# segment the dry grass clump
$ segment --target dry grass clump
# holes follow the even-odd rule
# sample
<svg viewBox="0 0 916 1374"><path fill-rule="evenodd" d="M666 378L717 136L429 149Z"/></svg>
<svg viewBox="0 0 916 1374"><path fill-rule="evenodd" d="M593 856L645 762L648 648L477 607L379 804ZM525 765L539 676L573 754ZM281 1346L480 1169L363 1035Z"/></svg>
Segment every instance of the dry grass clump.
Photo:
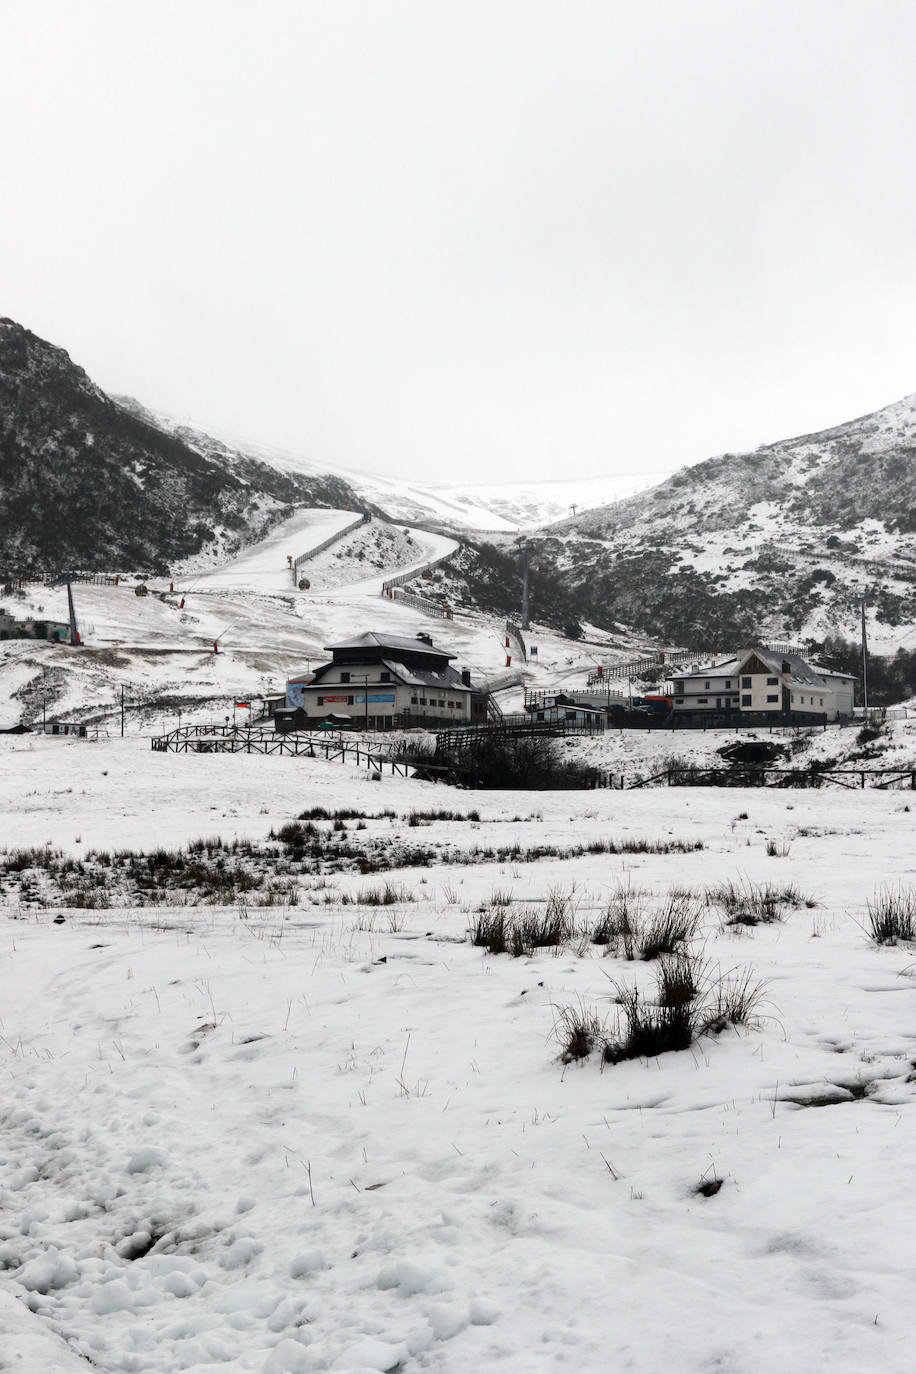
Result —
<svg viewBox="0 0 916 1374"><path fill-rule="evenodd" d="M570 895L555 887L548 895L544 909L523 908L511 910L511 896L504 893L493 894L489 904L478 911L469 932L472 943L485 949L492 954L510 953L513 957L526 957L543 948L562 948L576 936L575 919ZM506 899L497 901L496 896Z"/></svg>
<svg viewBox="0 0 916 1374"><path fill-rule="evenodd" d="M619 1012L613 1034L608 1034L596 1011L579 1002L556 1010L554 1037L560 1042L562 1062L581 1059L600 1047L602 1063L615 1065L627 1060L655 1058L664 1053L687 1050L700 1036L722 1033L728 1026L751 1025L759 1021L758 1009L766 988L749 969L737 975L714 972L708 963L684 951L662 957L656 967L654 994L643 993L635 985L615 984L615 998Z"/></svg>
<svg viewBox="0 0 916 1374"><path fill-rule="evenodd" d="M794 884L779 885L771 883L755 884L747 880L728 880L706 890L706 901L708 905L721 909L724 914L726 926L755 926L761 924L770 924L784 920L788 909L817 904L811 899L806 899Z"/></svg>
<svg viewBox="0 0 916 1374"><path fill-rule="evenodd" d="M878 890L867 903L869 936L875 943L888 945L916 940L916 891L901 886L895 890L887 887Z"/></svg>
<svg viewBox="0 0 916 1374"><path fill-rule="evenodd" d="M648 911L646 894L628 887L620 887L612 894L605 912L591 931L591 942L606 946L608 951L629 960L652 960L679 951L697 935L703 909L695 894L674 885L654 911Z"/></svg>
<svg viewBox="0 0 916 1374"><path fill-rule="evenodd" d="M560 1046L560 1059L564 1064L584 1059L603 1041L604 1023L595 1011L580 1001L575 1004L555 1008L555 1019L552 1035Z"/></svg>

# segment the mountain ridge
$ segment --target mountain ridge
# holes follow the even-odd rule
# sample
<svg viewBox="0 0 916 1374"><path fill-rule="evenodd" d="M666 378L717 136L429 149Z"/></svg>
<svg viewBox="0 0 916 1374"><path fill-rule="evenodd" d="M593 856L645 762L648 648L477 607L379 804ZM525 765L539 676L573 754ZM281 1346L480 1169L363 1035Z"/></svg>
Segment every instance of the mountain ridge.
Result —
<svg viewBox="0 0 916 1374"><path fill-rule="evenodd" d="M0 565L9 572L56 571L68 567L96 570L113 567L165 571L169 563L196 553L209 544L225 554L262 536L297 504L338 506L357 499L351 488L339 478L287 474L244 455L225 454L218 462L154 425L140 406L133 412L105 394L63 348L45 341L13 320L2 318L0 326Z"/></svg>

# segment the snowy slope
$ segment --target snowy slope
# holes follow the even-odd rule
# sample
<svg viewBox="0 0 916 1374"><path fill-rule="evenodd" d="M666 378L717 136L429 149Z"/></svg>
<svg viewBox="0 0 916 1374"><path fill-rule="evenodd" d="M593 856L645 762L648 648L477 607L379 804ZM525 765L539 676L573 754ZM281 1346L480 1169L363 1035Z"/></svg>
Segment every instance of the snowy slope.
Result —
<svg viewBox="0 0 916 1374"><path fill-rule="evenodd" d="M747 454L728 454L680 471L647 493L560 522L541 534L538 557L551 562L562 585L582 598L584 614L597 621L599 607L675 641L692 644L712 632L722 644L750 637L822 640L833 635L855 637L863 594L869 603L869 633L874 650L885 654L916 646L916 400L912 395L880 411L825 431L769 445Z"/></svg>
<svg viewBox="0 0 916 1374"><path fill-rule="evenodd" d="M473 794L479 818L409 828L408 812L443 805L442 788L395 777L374 785L355 771L306 760L153 755L143 742L96 744L0 741L0 806L10 821L9 844L57 843L84 860L89 847L180 845L202 833L260 841L313 801L366 813L364 836L421 838L440 847L519 844L522 853L503 863L438 863L385 875L404 889L401 901L381 909L364 904L377 882L357 874L301 875L295 905L78 909L28 904L0 911L0 956L6 976L0 1053L9 1088L0 1115L0 1360L29 1374L89 1367L107 1374L218 1370L231 1374L527 1373L541 1367L604 1374L610 1369L861 1374L908 1374L912 1364L912 1083L912 951L870 945L861 928L877 886L911 880L912 819L898 795L830 793L691 792L520 794ZM699 893L724 880L794 884L814 903L737 936L708 905L694 946L715 970L765 984L758 1017L679 1052L602 1068L595 1055L564 1066L556 1031L563 1007L591 1008L612 1029L615 981L651 989L653 964L629 963L586 941L516 960L473 947L466 937L476 909L494 898L539 911L562 896L582 924L595 922L619 885L658 904L673 885ZM698 852L524 860L524 849L608 838L702 842ZM769 836L790 842L786 858L766 856Z"/></svg>
<svg viewBox="0 0 916 1374"><path fill-rule="evenodd" d="M569 516L572 507L580 510L600 507L655 485L666 477L671 469L637 471L595 478L561 478L550 481L478 483L425 482L362 470L356 462L352 467L321 461L209 426L205 428L180 423L168 415L147 411L133 400L118 398L165 430L207 454L236 453L274 466L284 472L312 476L328 473L346 482L368 502L381 508L393 520L418 520L466 530L509 532L538 526Z"/></svg>

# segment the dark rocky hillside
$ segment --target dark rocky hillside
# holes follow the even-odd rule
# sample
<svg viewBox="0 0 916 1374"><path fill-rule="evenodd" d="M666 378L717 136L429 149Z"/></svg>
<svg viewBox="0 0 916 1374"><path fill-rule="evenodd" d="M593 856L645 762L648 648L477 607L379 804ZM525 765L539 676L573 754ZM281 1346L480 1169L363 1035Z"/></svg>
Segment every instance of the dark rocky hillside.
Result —
<svg viewBox="0 0 916 1374"><path fill-rule="evenodd" d="M697 526L706 531L733 529L754 520L754 509L767 504L777 508L781 522L803 524L824 536L857 531L863 521L877 521L889 531L904 534L916 532L916 395L874 413L823 431L763 446L752 452L722 455L682 470L649 491L557 524L555 530L602 536L633 527L652 528L657 535L677 535Z"/></svg>
<svg viewBox="0 0 916 1374"><path fill-rule="evenodd" d="M354 491L340 478L286 473L223 447L219 460L156 426L146 412L112 400L61 350L8 319L0 322L0 572L54 572L70 566L87 570L116 568L162 572L174 561L199 553L218 532L224 553L261 537L297 505L360 507Z"/></svg>
<svg viewBox="0 0 916 1374"><path fill-rule="evenodd" d="M659 644L721 649L762 637L817 640L857 636L862 596L867 600L870 631L875 647L892 654L916 641L916 399L909 397L879 412L822 432L772 444L747 454L727 454L682 470L656 487L631 498L588 511L524 537L500 536L469 546L444 576L451 600L499 612L518 610L522 542L528 545L532 569L531 610L532 618L561 630L578 619L610 632L623 623Z"/></svg>

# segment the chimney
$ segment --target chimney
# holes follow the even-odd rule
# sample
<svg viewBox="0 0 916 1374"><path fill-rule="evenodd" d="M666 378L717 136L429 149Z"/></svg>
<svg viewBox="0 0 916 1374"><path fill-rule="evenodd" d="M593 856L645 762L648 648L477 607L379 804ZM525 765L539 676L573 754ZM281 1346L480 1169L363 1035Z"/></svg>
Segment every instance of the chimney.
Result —
<svg viewBox="0 0 916 1374"><path fill-rule="evenodd" d="M786 675L791 673L791 665L788 659L783 658L781 665L781 672Z"/></svg>
<svg viewBox="0 0 916 1374"><path fill-rule="evenodd" d="M463 669L461 672L461 680L463 685L467 687L471 687L471 673L469 669Z"/></svg>

